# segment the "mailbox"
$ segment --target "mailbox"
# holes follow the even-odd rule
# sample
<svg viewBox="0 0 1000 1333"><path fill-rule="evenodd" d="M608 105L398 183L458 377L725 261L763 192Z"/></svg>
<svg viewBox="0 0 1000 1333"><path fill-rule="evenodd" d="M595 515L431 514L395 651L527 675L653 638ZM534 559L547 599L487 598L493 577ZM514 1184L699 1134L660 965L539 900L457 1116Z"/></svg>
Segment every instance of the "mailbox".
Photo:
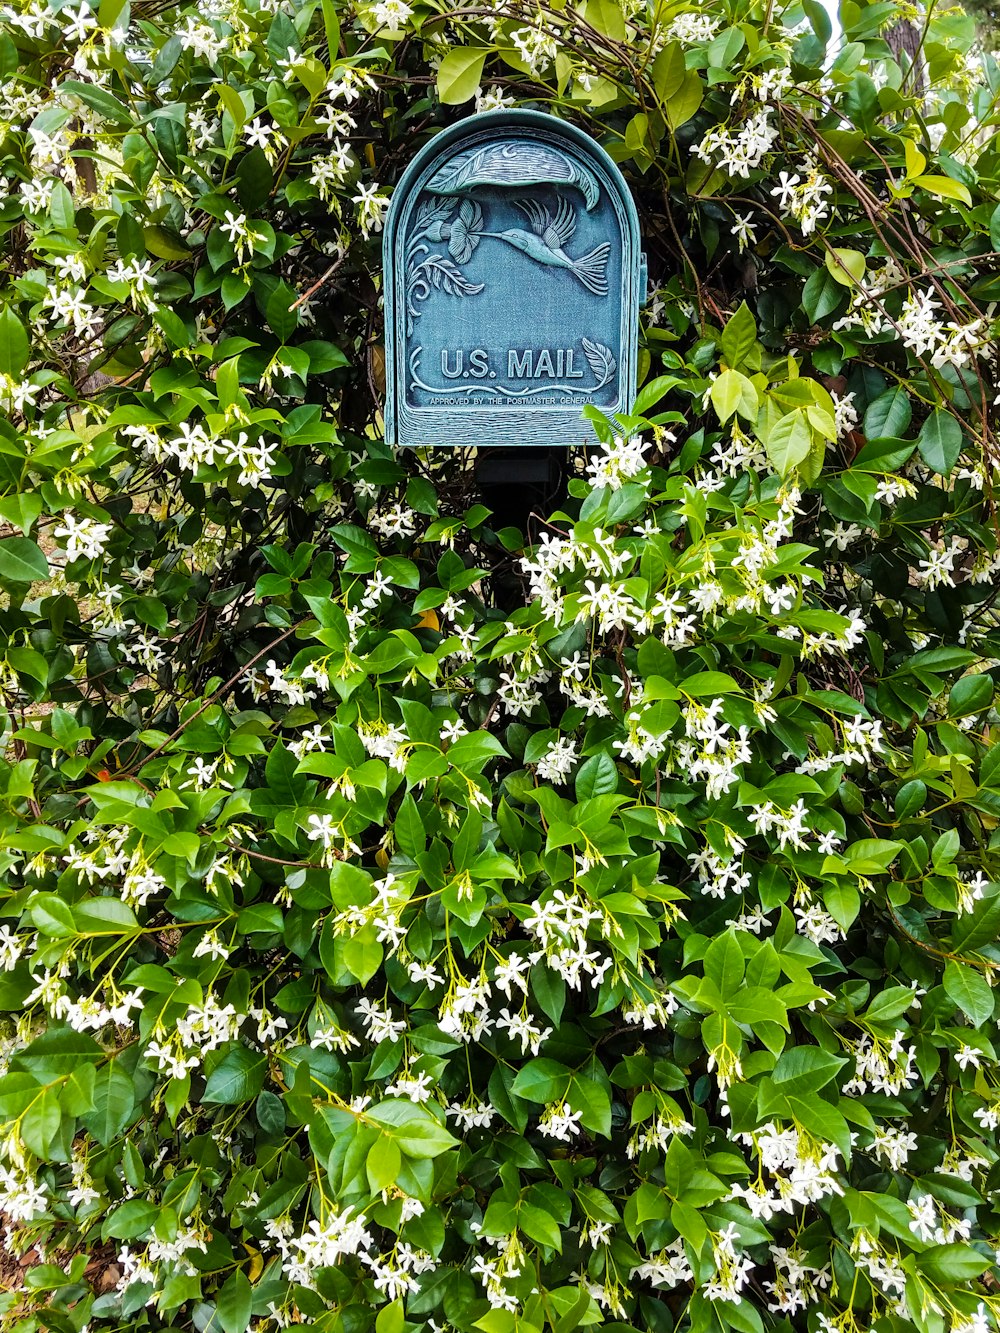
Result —
<svg viewBox="0 0 1000 1333"><path fill-rule="evenodd" d="M620 171L604 150L582 131L546 113L503 108L471 117L439 133L412 161L393 194L384 231L386 378L385 432L388 443L404 446L564 446L592 443L596 436L581 410L590 403L609 415L629 411L635 395L639 305L646 293L636 208Z"/></svg>

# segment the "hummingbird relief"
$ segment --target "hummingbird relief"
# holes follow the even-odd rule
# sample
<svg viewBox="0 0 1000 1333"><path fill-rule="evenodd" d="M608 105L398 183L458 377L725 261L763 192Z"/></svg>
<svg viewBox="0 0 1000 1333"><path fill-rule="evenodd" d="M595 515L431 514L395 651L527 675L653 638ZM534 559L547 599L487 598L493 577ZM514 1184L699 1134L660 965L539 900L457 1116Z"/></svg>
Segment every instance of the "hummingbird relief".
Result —
<svg viewBox="0 0 1000 1333"><path fill-rule="evenodd" d="M602 297L608 294L607 267L611 249L609 242L600 243L584 255L573 257L565 251L577 231L577 218L569 198L561 197L554 211L533 197L511 200L527 219L528 227L508 227L501 231L485 231L481 204L467 196L458 202L454 194L443 197L432 196L421 201L417 212L416 227L408 247L407 284L408 334L421 313L417 303L425 301L435 289L453 296L479 295L487 284L471 282L459 266L468 262L483 238L501 240L543 267L567 271L593 295ZM435 253L427 242L447 243L447 254Z"/></svg>
<svg viewBox="0 0 1000 1333"><path fill-rule="evenodd" d="M570 258L563 248L572 238L576 230L576 218L570 202L565 197L560 200L554 217L546 206L532 198L514 201L515 205L524 212L531 226L530 232L520 228L511 228L499 233L483 233L505 241L541 264L569 270L589 291L598 296L605 296L608 292L606 272L611 245L605 241L587 254L575 259Z"/></svg>

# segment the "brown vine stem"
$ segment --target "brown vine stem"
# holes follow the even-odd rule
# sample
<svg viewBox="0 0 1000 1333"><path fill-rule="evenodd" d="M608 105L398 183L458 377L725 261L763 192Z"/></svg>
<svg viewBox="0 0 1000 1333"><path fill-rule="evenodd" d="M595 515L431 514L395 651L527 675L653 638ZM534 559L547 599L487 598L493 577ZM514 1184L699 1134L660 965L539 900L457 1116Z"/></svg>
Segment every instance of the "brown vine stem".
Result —
<svg viewBox="0 0 1000 1333"><path fill-rule="evenodd" d="M989 965L982 962L977 962L963 953L949 953L944 949L937 949L932 945L920 940L906 928L893 911L892 904L888 900L884 902L889 908L889 915L909 941L920 949L936 958L946 958L950 962L955 962L960 959L972 968L976 968L983 972L989 972Z"/></svg>
<svg viewBox="0 0 1000 1333"><path fill-rule="evenodd" d="M268 855L227 840L224 845L234 852L271 864L287 867L309 869L326 869L322 864L305 861L296 861L279 858Z"/></svg>
<svg viewBox="0 0 1000 1333"><path fill-rule="evenodd" d="M489 709L478 729L487 729L500 701L499 693L496 694L491 702Z"/></svg>
<svg viewBox="0 0 1000 1333"><path fill-rule="evenodd" d="M170 736L153 750L138 763L138 767L142 767L159 755L181 735L188 726L218 699L230 691L252 668L256 663L271 652L294 633L309 617L304 617L290 627L274 640L257 653L203 702L200 707L181 723ZM125 780L132 777L132 765L117 775L116 780Z"/></svg>
<svg viewBox="0 0 1000 1333"><path fill-rule="evenodd" d="M309 289L297 298L290 306L290 310L296 310L310 299L344 263L347 257L346 253L336 260Z"/></svg>

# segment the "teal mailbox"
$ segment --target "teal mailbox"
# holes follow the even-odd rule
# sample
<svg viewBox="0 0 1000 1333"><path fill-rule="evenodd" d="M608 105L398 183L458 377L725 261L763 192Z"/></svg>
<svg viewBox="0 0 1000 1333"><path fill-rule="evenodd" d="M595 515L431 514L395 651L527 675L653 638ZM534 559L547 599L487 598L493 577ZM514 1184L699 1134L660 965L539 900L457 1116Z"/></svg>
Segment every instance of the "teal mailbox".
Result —
<svg viewBox="0 0 1000 1333"><path fill-rule="evenodd" d="M384 233L384 291L386 334L386 440L399 446L564 446L594 442L594 431L581 410L590 403L609 415L630 410L635 394L639 306L646 293L636 208L620 171L604 150L582 131L546 113L507 109L474 116L439 133L413 160L393 194Z"/></svg>

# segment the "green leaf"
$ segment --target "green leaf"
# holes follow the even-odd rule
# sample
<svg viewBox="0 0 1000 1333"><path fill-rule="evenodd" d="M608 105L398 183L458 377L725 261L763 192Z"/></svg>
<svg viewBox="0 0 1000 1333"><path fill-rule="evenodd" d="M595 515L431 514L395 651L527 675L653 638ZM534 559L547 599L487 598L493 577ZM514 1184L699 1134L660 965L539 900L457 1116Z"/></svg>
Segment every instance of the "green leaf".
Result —
<svg viewBox="0 0 1000 1333"><path fill-rule="evenodd" d="M823 885L822 894L824 903L834 920L846 931L858 916L860 909L860 895L858 890L853 884L847 883L839 884L830 882Z"/></svg>
<svg viewBox="0 0 1000 1333"><path fill-rule="evenodd" d="M253 1051L240 1044L230 1044L229 1049L209 1075L202 1101L209 1103L227 1105L240 1104L256 1098L262 1087L267 1064L266 1056L262 1053Z"/></svg>
<svg viewBox="0 0 1000 1333"><path fill-rule="evenodd" d="M184 860L193 861L199 850L201 845L198 835L192 832L184 831L176 831L168 835L163 841L162 850L168 855L174 856Z"/></svg>
<svg viewBox="0 0 1000 1333"><path fill-rule="evenodd" d="M392 1138L382 1135L371 1148L366 1159L366 1172L369 1185L373 1192L380 1192L396 1183L402 1163L400 1148Z"/></svg>
<svg viewBox="0 0 1000 1333"><path fill-rule="evenodd" d="M212 85L212 92L219 96L225 110L229 114L238 131L242 127L247 118L247 110L242 98L236 88L228 84L220 82Z"/></svg>
<svg viewBox="0 0 1000 1333"><path fill-rule="evenodd" d="M187 134L184 124L179 122L170 115L160 114L153 121L154 138L160 154L169 170L176 173L181 167L181 158L187 147Z"/></svg>
<svg viewBox="0 0 1000 1333"><path fill-rule="evenodd" d="M306 352L310 361L310 375L325 374L334 369L350 365L350 360L341 349L328 341L318 340L309 340L297 344L297 349Z"/></svg>
<svg viewBox="0 0 1000 1333"><path fill-rule="evenodd" d="M876 437L868 441L857 454L852 463L852 470L885 473L897 471L908 461L916 447L916 441L901 440L889 437L881 438Z"/></svg>
<svg viewBox="0 0 1000 1333"><path fill-rule="evenodd" d="M564 1099L572 1075L571 1071L564 1065L556 1061L542 1057L536 1057L525 1064L518 1073L513 1083L512 1092L516 1095L532 1101L545 1103Z"/></svg>
<svg viewBox="0 0 1000 1333"><path fill-rule="evenodd" d="M559 1227L544 1209L528 1204L522 1204L517 1213L517 1224L519 1230L536 1242L561 1251L561 1235Z"/></svg>
<svg viewBox="0 0 1000 1333"><path fill-rule="evenodd" d="M666 104L676 97L684 85L687 73L683 48L675 40L664 45L657 55L652 68L654 89L661 104Z"/></svg>
<svg viewBox="0 0 1000 1333"><path fill-rule="evenodd" d="M54 226L63 231L68 231L73 229L75 218L72 196L63 182L58 182L53 189L49 206L49 216Z"/></svg>
<svg viewBox="0 0 1000 1333"><path fill-rule="evenodd" d="M484 49L465 47L452 47L444 56L438 69L437 80L438 93L442 104L457 105L467 101L474 96L480 84L484 64L488 51Z"/></svg>
<svg viewBox="0 0 1000 1333"><path fill-rule="evenodd" d="M341 28L335 0L322 0L322 7L328 55L331 62L333 61L339 48Z"/></svg>
<svg viewBox="0 0 1000 1333"><path fill-rule="evenodd" d="M921 779L914 779L903 784L897 792L894 801L894 812L897 818L901 820L910 817L922 808L927 796L927 786Z"/></svg>
<svg viewBox="0 0 1000 1333"><path fill-rule="evenodd" d="M40 932L53 938L70 938L76 936L76 927L72 910L68 904L55 894L49 893L37 893L28 904L28 913L33 924Z"/></svg>
<svg viewBox="0 0 1000 1333"><path fill-rule="evenodd" d="M268 324L278 338L283 342L288 341L298 324L298 311L292 308L297 296L295 290L285 282L279 282L267 299L265 311Z"/></svg>
<svg viewBox="0 0 1000 1333"><path fill-rule="evenodd" d="M82 1061L96 1063L106 1058L105 1052L91 1037L62 1026L50 1026L15 1056L12 1065L18 1069L24 1069L41 1076L39 1081L47 1081L58 1075L72 1075Z"/></svg>
<svg viewBox="0 0 1000 1333"><path fill-rule="evenodd" d="M26 536L42 512L43 505L41 498L34 494L21 493L23 494L7 496L0 499L0 517L19 528Z"/></svg>
<svg viewBox="0 0 1000 1333"><path fill-rule="evenodd" d="M844 288L830 273L825 266L815 270L804 285L802 296L802 305L811 321L817 322L834 313L846 301L846 293Z"/></svg>
<svg viewBox="0 0 1000 1333"><path fill-rule="evenodd" d="M608 1137L611 1131L611 1105L609 1091L603 1084L586 1074L573 1076L566 1097L572 1110L581 1112L581 1123L590 1133Z"/></svg>
<svg viewBox="0 0 1000 1333"><path fill-rule="evenodd" d="M131 128L134 124L133 114L115 97L109 92L93 83L70 79L60 80L59 93L78 98L86 105L114 123Z"/></svg>
<svg viewBox="0 0 1000 1333"><path fill-rule="evenodd" d="M0 1076L0 1116L5 1120L16 1119L37 1096L39 1091L38 1081L29 1074L17 1073Z"/></svg>
<svg viewBox="0 0 1000 1333"><path fill-rule="evenodd" d="M944 990L953 1003L966 1015L974 1027L981 1028L992 1019L995 1001L994 993L981 973L966 965L951 960L946 965L943 978Z"/></svg>
<svg viewBox="0 0 1000 1333"><path fill-rule="evenodd" d="M28 362L29 354L29 341L25 328L15 313L7 306L0 313L0 373L5 374L17 379Z"/></svg>
<svg viewBox="0 0 1000 1333"><path fill-rule="evenodd" d="M177 348L189 347L193 340L188 328L176 313L165 307L161 307L154 312L154 318L156 322L166 335L171 344Z"/></svg>
<svg viewBox="0 0 1000 1333"><path fill-rule="evenodd" d="M893 840L867 838L851 843L841 854L843 860L857 874L868 874L884 872L891 865L902 849L903 844Z"/></svg>
<svg viewBox="0 0 1000 1333"><path fill-rule="evenodd" d="M84 937L117 936L138 932L140 925L132 909L119 899L107 897L90 899L74 905L72 913L77 935Z"/></svg>
<svg viewBox="0 0 1000 1333"><path fill-rule="evenodd" d="M965 716L978 713L989 707L992 702L994 693L994 680L986 674L970 674L959 679L952 688L949 695L948 706L949 715L954 717Z"/></svg>
<svg viewBox="0 0 1000 1333"><path fill-rule="evenodd" d="M902 436L910 423L912 412L908 393L902 385L896 385L877 397L868 407L864 416L864 433L870 441L882 437L890 437L896 439Z"/></svg>
<svg viewBox="0 0 1000 1333"><path fill-rule="evenodd" d="M753 1027L765 1023L775 1023L787 1030L788 1024L786 1005L774 992L763 986L741 986L728 1005L729 1012L736 1022Z"/></svg>
<svg viewBox="0 0 1000 1333"><path fill-rule="evenodd" d="M53 1088L46 1088L26 1109L20 1119L19 1130L20 1136L31 1152L43 1162L61 1155L57 1148L63 1118L57 1090Z"/></svg>
<svg viewBox="0 0 1000 1333"><path fill-rule="evenodd" d="M258 1122L265 1133L275 1135L283 1134L286 1126L286 1116L284 1104L281 1098L269 1090L265 1089L259 1093L255 1106L255 1111Z"/></svg>
<svg viewBox="0 0 1000 1333"><path fill-rule="evenodd" d="M743 693L736 679L726 673L715 671L702 671L683 678L679 687L682 693L692 698L701 698L732 693Z"/></svg>
<svg viewBox="0 0 1000 1333"><path fill-rule="evenodd" d="M581 801L600 795L616 792L619 784L619 774L614 762L610 755L603 751L587 759L577 773L575 781L575 792L577 800Z"/></svg>
<svg viewBox="0 0 1000 1333"><path fill-rule="evenodd" d="M126 1074L117 1060L112 1059L102 1066L97 1068L93 1094L94 1110L82 1116L82 1123L101 1145L108 1145L118 1137L132 1118L136 1105L133 1079Z"/></svg>
<svg viewBox="0 0 1000 1333"><path fill-rule="evenodd" d="M994 942L1000 935L1000 893L979 902L972 913L959 918L952 928L951 934L952 948L957 952L974 951L984 944Z"/></svg>
<svg viewBox="0 0 1000 1333"><path fill-rule="evenodd" d="M374 925L370 923L350 936L336 937L337 952L347 970L363 985L367 985L382 963L384 952L382 944L378 941Z"/></svg>
<svg viewBox="0 0 1000 1333"><path fill-rule="evenodd" d="M191 253L178 234L165 227L156 224L146 226L143 230L144 244L149 253L159 258L175 261L191 260Z"/></svg>
<svg viewBox="0 0 1000 1333"><path fill-rule="evenodd" d="M848 1061L812 1046L798 1046L785 1052L780 1056L770 1077L774 1087L786 1096L814 1094L831 1082Z"/></svg>
<svg viewBox="0 0 1000 1333"><path fill-rule="evenodd" d="M353 524L338 524L330 529L330 536L338 547L350 555L370 555L374 557L378 557L378 549L374 541L367 531Z"/></svg>
<svg viewBox="0 0 1000 1333"><path fill-rule="evenodd" d="M763 441L767 455L779 475L785 477L804 461L810 452L812 437L805 412L797 408L779 419Z"/></svg>
<svg viewBox="0 0 1000 1333"><path fill-rule="evenodd" d="M664 108L670 128L675 132L689 121L696 113L701 105L704 94L704 85L696 70L687 70L682 83L674 96L667 101Z"/></svg>
<svg viewBox="0 0 1000 1333"><path fill-rule="evenodd" d="M875 996L865 1013L866 1021L896 1026L895 1020L900 1019L914 1004L914 991L907 985L888 988Z"/></svg>
<svg viewBox="0 0 1000 1333"><path fill-rule="evenodd" d="M0 540L0 578L9 582L26 583L47 579L49 575L49 567L46 557L36 543L27 537L21 536L7 538Z"/></svg>
<svg viewBox="0 0 1000 1333"><path fill-rule="evenodd" d="M397 844L403 852L411 856L415 856L424 850L426 839L423 823L413 796L408 792L403 799L397 812L394 827Z"/></svg>
<svg viewBox="0 0 1000 1333"><path fill-rule="evenodd" d="M992 1261L967 1244L941 1244L932 1246L916 1255L915 1261L918 1270L930 1278L932 1282L950 1286L968 1282L977 1277L991 1267Z"/></svg>
<svg viewBox="0 0 1000 1333"><path fill-rule="evenodd" d="M398 1299L389 1305L383 1306L376 1316L375 1325L375 1333L404 1333L406 1326L405 1314L402 1300ZM425 1287L422 1282L421 1290Z"/></svg>
<svg viewBox="0 0 1000 1333"><path fill-rule="evenodd" d="M49 664L44 657L33 649L24 647L12 647L7 650L6 659L19 675L26 676L43 683L47 682L49 671Z"/></svg>
<svg viewBox="0 0 1000 1333"><path fill-rule="evenodd" d="M434 1158L451 1148L457 1146L459 1141L423 1106L414 1104L402 1099L390 1099L366 1110L364 1116L383 1127L405 1155L415 1160Z"/></svg>
<svg viewBox="0 0 1000 1333"><path fill-rule="evenodd" d="M114 27L117 20L125 8L129 0L101 0L97 10L99 25L103 28L110 29Z"/></svg>
<svg viewBox="0 0 1000 1333"><path fill-rule="evenodd" d="M786 1099L788 1110L794 1120L810 1132L815 1138L836 1144L847 1161L851 1155L851 1129L843 1114L822 1098L804 1092Z"/></svg>
<svg viewBox="0 0 1000 1333"><path fill-rule="evenodd" d="M160 1215L160 1207L142 1199L130 1199L104 1219L101 1229L102 1241L112 1237L125 1240L134 1239L148 1232Z"/></svg>
<svg viewBox="0 0 1000 1333"><path fill-rule="evenodd" d="M745 963L742 950L732 930L728 930L714 939L708 947L703 960L704 974L718 989L723 998L730 998L734 996L743 982L745 969Z"/></svg>
<svg viewBox="0 0 1000 1333"><path fill-rule="evenodd" d="M732 69L736 58L745 45L745 38L743 33L738 27L730 26L721 31L708 45L707 54L710 67L728 72Z"/></svg>
<svg viewBox="0 0 1000 1333"><path fill-rule="evenodd" d="M723 355L730 368L737 368L745 359L756 344L757 334L756 321L744 300L729 320L722 334L721 345Z"/></svg>
<svg viewBox="0 0 1000 1333"><path fill-rule="evenodd" d="M249 1279L241 1269L237 1268L226 1281L217 1296L216 1317L224 1333L244 1333L251 1319L253 1293Z"/></svg>
<svg viewBox="0 0 1000 1333"><path fill-rule="evenodd" d="M554 1025L558 1025L561 1020L566 998L566 984L562 977L542 960L530 970L530 992L534 1000Z"/></svg>
<svg viewBox="0 0 1000 1333"><path fill-rule="evenodd" d="M926 465L940 475L948 477L958 458L963 444L963 436L960 424L952 414L941 408L935 410L922 426L918 437L917 448Z"/></svg>

